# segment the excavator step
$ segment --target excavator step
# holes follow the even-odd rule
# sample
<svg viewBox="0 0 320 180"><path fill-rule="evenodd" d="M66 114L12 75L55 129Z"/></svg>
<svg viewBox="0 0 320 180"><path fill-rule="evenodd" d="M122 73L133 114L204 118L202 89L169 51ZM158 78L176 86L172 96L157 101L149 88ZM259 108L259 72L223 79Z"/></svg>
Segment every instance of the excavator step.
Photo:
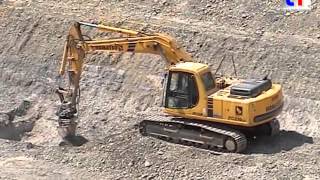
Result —
<svg viewBox="0 0 320 180"><path fill-rule="evenodd" d="M222 126L217 125L213 125L207 124L192 120L180 118L173 118L161 116L147 118L140 123L140 133L145 136L150 136L181 144L185 144L212 150L226 152L242 152L246 149L247 145L247 140L244 134L236 130Z"/></svg>

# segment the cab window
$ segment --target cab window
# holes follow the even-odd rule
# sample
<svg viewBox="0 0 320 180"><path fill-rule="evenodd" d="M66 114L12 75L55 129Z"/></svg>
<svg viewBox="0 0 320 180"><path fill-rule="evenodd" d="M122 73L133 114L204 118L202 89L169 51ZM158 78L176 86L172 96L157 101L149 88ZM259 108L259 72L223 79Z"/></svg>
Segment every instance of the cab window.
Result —
<svg viewBox="0 0 320 180"><path fill-rule="evenodd" d="M201 78L204 84L206 91L210 91L211 89L215 88L215 84L214 79L211 72L207 72L203 74L202 73Z"/></svg>
<svg viewBox="0 0 320 180"><path fill-rule="evenodd" d="M198 100L198 92L195 79L193 75L191 73L179 72L171 72L169 73L167 90L166 96L165 107L170 108L191 108L193 107L197 104Z"/></svg>

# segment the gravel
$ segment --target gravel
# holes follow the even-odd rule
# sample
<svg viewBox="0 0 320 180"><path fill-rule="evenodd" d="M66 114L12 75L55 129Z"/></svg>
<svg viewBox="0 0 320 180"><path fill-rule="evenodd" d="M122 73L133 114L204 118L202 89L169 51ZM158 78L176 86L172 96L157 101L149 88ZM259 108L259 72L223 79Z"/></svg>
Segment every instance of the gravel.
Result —
<svg viewBox="0 0 320 180"><path fill-rule="evenodd" d="M320 97L319 93L320 83L320 43L319 38L320 10L317 3L310 13L289 13L281 10L282 5L277 0L267 1L184 0L170 1L119 0L105 1L96 0L90 1L23 1L0 1L0 39L0 120L1 132L17 132L14 139L3 136L0 140L0 179L319 179L320 131ZM161 79L165 65L159 56L140 54L129 54L111 55L96 53L88 56L81 83L81 100L78 131L78 138L85 142L80 146L59 146L60 139L57 133L56 111L58 99L53 92L58 83L57 72L58 62L61 58L65 36L72 20L98 20L108 24L140 30L167 33L175 37L180 44L191 53L197 62L208 63L213 72L224 55L227 59L219 73L229 76L234 72L227 60L233 57L236 63L238 76L242 78L262 77L269 73L273 80L282 84L284 88L285 100L284 112L278 117L282 128L279 137L257 139L249 142L248 152L242 154L222 154L165 142L160 140L140 136L135 126L145 115L161 114ZM10 122L8 112L14 112L15 116ZM88 31L89 35L96 37L103 35ZM5 125L13 123L9 130Z"/></svg>

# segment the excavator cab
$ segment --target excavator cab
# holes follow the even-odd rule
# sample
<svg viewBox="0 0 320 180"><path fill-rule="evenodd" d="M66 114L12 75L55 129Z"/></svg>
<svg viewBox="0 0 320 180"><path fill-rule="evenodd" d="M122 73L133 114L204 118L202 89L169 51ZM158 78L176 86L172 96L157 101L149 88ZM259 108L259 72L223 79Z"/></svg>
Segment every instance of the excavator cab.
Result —
<svg viewBox="0 0 320 180"><path fill-rule="evenodd" d="M216 91L214 78L212 74L209 70L208 65L198 63L190 62L183 62L170 67L169 70L166 81L166 85L164 88L164 96L165 100L164 102L165 112L172 115L176 114L177 115L185 114L194 115L198 115L202 116L207 113L202 110L207 106L202 101L206 102L208 95Z"/></svg>
<svg viewBox="0 0 320 180"><path fill-rule="evenodd" d="M168 84L165 89L166 93L165 102L165 107L175 109L188 109L196 107L199 103L200 95L199 91L203 91L205 95L207 95L214 92L215 88L215 79L212 74L209 70L208 66L203 64L189 62L183 64L184 66L183 68L182 65L174 66L169 73L167 82ZM198 68L197 68L193 65L198 65Z"/></svg>
<svg viewBox="0 0 320 180"><path fill-rule="evenodd" d="M193 108L197 106L199 102L200 96L199 90L200 91L204 91L206 95L212 94L215 90L215 81L213 76L211 72L207 70L199 75L196 70L194 73L178 70L180 71L170 71L167 80L167 85L165 88L165 107L175 109L184 109ZM199 87L205 87L200 90ZM195 78L199 76L201 78ZM197 82L198 79L201 82Z"/></svg>

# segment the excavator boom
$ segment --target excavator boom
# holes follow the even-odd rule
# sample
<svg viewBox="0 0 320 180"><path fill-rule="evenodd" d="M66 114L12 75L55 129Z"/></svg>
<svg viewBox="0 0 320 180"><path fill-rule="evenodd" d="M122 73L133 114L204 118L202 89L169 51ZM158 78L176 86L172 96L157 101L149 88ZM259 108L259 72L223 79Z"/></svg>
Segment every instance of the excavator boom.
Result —
<svg viewBox="0 0 320 180"><path fill-rule="evenodd" d="M156 54L161 56L166 62L167 68L180 62L192 62L191 56L180 46L175 42L174 38L167 35L158 33L150 34L124 29L107 26L100 24L96 24L84 22L74 22L71 26L68 33L64 47L64 50L61 63L59 70L59 75L63 77L67 71L68 75L69 81L69 86L67 89L60 87L56 90L61 102L61 105L57 113L60 119L66 122L77 114L77 99L79 95L79 87L85 55L95 51L102 51L110 53L124 52ZM82 34L82 26L94 28L100 31L114 33L118 33L127 37L96 39L92 39L87 36Z"/></svg>
<svg viewBox="0 0 320 180"><path fill-rule="evenodd" d="M77 72L81 72L83 61L85 54L95 51L105 51L110 53L121 52L145 53L156 54L161 55L166 61L167 66L173 65L182 62L192 62L192 58L182 47L177 44L173 38L165 34L156 33L154 34L146 34L130 30L129 30L101 25L82 22L74 22L70 29L65 46L61 65L59 73L63 76L68 61L72 61L71 66L72 71ZM101 31L108 32L113 32L128 35L128 37L108 39L96 40L84 40L84 36L81 31L81 26L86 26L96 28Z"/></svg>

